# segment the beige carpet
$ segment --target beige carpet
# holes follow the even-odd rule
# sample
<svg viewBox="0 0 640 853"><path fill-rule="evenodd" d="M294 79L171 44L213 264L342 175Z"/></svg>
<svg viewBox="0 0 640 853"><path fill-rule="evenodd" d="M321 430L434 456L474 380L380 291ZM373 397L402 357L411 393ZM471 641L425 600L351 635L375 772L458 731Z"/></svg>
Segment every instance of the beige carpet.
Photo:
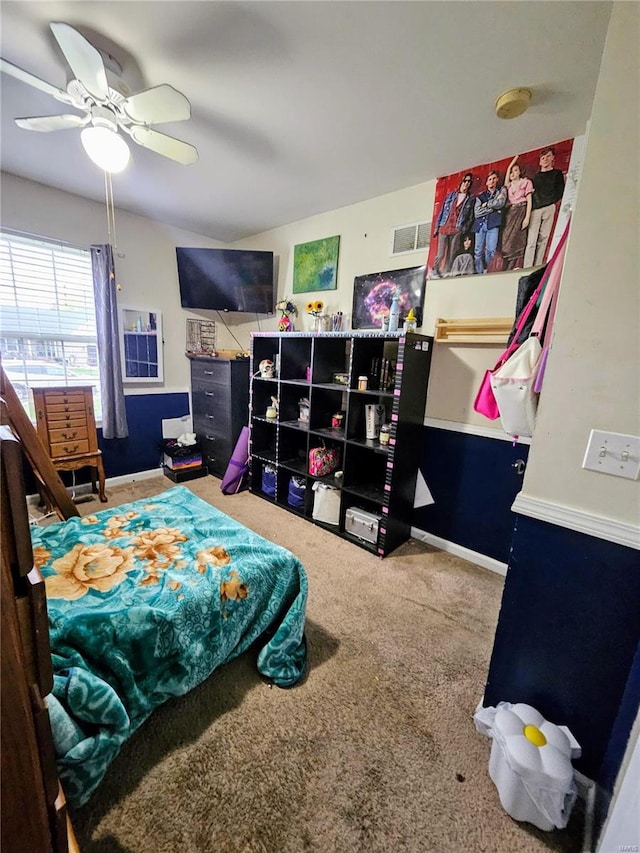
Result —
<svg viewBox="0 0 640 853"><path fill-rule="evenodd" d="M310 668L307 680L290 691L271 688L258 677L251 652L221 669L191 693L158 709L123 749L89 803L73 816L81 850L141 853L299 853L395 853L399 851L465 851L495 853L580 850L582 815L577 808L567 831L546 833L511 819L502 808L487 769L491 742L475 732L471 716L483 692L502 591L502 577L412 540L384 561L246 492L227 498L220 493L218 479L207 477L188 484L193 492L268 538L292 550L304 563L309 577L308 632ZM161 476L109 490L110 504L86 503L78 507L85 514L174 487Z"/></svg>

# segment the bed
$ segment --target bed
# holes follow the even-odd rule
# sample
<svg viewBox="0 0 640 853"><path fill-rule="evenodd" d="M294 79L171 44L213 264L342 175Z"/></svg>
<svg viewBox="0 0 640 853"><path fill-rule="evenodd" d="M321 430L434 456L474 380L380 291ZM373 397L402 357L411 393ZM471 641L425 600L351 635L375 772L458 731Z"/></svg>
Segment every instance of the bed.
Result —
<svg viewBox="0 0 640 853"><path fill-rule="evenodd" d="M186 693L220 667L256 644L258 672L271 683L284 688L294 686L306 672L306 646L304 634L307 581L303 567L293 554L257 535L179 485L150 498L32 530L34 560L45 580L55 687L47 698L60 778L68 800L77 807L86 803L124 743L163 701Z"/></svg>

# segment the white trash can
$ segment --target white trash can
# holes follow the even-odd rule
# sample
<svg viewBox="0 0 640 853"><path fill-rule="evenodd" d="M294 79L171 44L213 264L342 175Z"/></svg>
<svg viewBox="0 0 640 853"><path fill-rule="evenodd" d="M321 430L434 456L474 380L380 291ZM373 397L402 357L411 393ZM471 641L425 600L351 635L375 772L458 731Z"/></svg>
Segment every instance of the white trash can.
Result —
<svg viewBox="0 0 640 853"><path fill-rule="evenodd" d="M516 820L529 822L543 831L566 827L577 795L571 758L580 756L580 747L566 727L560 727L548 721L535 708L523 703L514 704L500 703L497 709L483 709L476 714L476 728L493 738L489 766L489 774L497 788L501 803L507 813Z"/></svg>

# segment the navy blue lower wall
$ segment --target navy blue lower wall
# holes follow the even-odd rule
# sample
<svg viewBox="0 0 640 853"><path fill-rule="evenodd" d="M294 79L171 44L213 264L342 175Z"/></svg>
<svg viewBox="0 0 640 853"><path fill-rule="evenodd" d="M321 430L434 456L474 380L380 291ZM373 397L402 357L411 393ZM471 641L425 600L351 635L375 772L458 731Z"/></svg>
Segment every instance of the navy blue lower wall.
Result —
<svg viewBox="0 0 640 853"><path fill-rule="evenodd" d="M579 770L602 785L613 786L638 705L637 683L631 676L640 638L640 556L637 550L523 516L516 516L509 564L484 699L485 706L494 706L500 701L530 703L554 723L567 725L581 744L584 755L574 763Z"/></svg>
<svg viewBox="0 0 640 853"><path fill-rule="evenodd" d="M414 509L413 526L434 535L505 563L508 559L514 522L511 506L522 485L522 477L512 465L519 459L527 462L529 446L520 444L514 446L512 442L426 426L420 468L435 501L434 505Z"/></svg>
<svg viewBox="0 0 640 853"><path fill-rule="evenodd" d="M189 394L185 393L152 394L125 396L125 403L129 432L127 439L103 439L101 430L98 430L99 447L102 451L106 477L109 478L152 469L160 466L160 451L159 444L162 438L162 419L176 418L189 413Z"/></svg>

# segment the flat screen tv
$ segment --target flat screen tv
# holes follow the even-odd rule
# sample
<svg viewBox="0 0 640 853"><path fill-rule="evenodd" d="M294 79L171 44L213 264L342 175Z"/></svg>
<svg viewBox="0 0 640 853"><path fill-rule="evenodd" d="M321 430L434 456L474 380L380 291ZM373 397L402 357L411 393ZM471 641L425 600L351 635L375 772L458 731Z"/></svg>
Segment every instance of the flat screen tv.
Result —
<svg viewBox="0 0 640 853"><path fill-rule="evenodd" d="M412 307L415 311L418 326L422 325L422 315L425 293L425 266L367 274L354 277L352 324L353 329L365 329L380 328L382 317L388 315L393 296L398 297L401 329L402 321Z"/></svg>
<svg viewBox="0 0 640 853"><path fill-rule="evenodd" d="M181 304L182 308L254 313L272 313L274 309L274 252L257 250L177 247L176 251Z"/></svg>

